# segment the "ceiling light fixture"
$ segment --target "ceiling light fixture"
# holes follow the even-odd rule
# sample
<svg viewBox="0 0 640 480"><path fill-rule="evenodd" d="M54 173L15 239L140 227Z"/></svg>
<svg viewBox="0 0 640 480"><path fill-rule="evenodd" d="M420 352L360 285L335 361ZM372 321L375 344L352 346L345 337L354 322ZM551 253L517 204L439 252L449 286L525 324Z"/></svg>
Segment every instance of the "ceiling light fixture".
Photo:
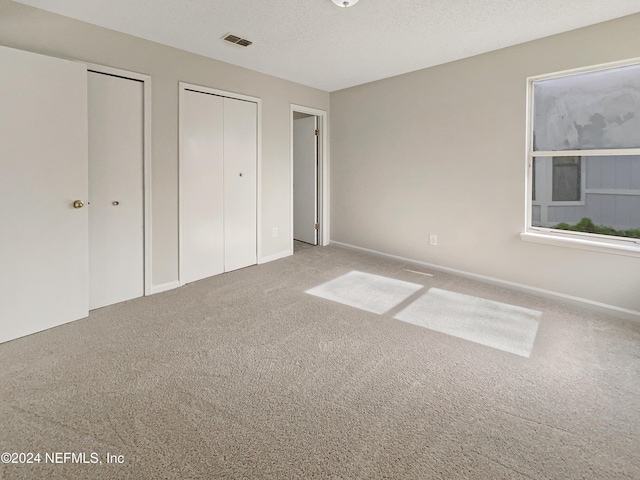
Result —
<svg viewBox="0 0 640 480"><path fill-rule="evenodd" d="M343 8L350 7L356 4L360 0L332 0L333 3L338 6Z"/></svg>

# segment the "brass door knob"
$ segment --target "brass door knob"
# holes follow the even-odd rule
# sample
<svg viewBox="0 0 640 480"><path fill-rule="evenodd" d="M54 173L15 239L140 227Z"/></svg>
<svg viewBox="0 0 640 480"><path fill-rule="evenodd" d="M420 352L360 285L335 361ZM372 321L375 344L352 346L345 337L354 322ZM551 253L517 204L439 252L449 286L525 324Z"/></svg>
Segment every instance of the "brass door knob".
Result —
<svg viewBox="0 0 640 480"><path fill-rule="evenodd" d="M84 202L80 200L75 200L73 203L73 207L76 209L82 208L84 206Z"/></svg>

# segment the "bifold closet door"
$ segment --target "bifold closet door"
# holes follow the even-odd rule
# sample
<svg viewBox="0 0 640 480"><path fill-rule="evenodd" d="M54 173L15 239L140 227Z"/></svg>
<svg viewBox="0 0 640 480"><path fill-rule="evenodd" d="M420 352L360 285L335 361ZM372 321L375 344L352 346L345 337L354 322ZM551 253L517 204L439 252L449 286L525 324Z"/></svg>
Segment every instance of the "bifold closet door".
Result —
<svg viewBox="0 0 640 480"><path fill-rule="evenodd" d="M224 98L224 188L225 198L224 221L224 262L226 272L256 264L257 260L256 242L257 234L256 215L257 183L257 107L256 103L228 98Z"/></svg>
<svg viewBox="0 0 640 480"><path fill-rule="evenodd" d="M144 155L144 97L143 82L106 74L88 72L89 157L89 308L93 309L143 296L144 291L143 163Z"/></svg>
<svg viewBox="0 0 640 480"><path fill-rule="evenodd" d="M87 74L86 65L0 46L0 164L2 168L0 185L0 343L84 317L88 314L88 270L87 147Z"/></svg>
<svg viewBox="0 0 640 480"><path fill-rule="evenodd" d="M181 106L181 133L182 149L180 179L181 190L180 194L181 234L180 277L181 283L188 283L224 272L224 209L223 174L224 146L223 142L224 116L224 98L186 90L183 94Z"/></svg>
<svg viewBox="0 0 640 480"><path fill-rule="evenodd" d="M181 214L180 277L183 284L257 263L256 241L257 183L257 109L256 103L209 94L184 90L181 105L181 178L180 182Z"/></svg>

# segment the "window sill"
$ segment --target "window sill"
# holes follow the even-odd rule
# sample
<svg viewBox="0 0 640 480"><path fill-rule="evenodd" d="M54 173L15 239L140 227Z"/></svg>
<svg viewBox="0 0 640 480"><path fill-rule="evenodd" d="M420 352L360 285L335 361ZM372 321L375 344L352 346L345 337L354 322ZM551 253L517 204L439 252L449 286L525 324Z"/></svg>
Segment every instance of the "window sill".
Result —
<svg viewBox="0 0 640 480"><path fill-rule="evenodd" d="M598 240L593 240L560 234L549 233L545 232L535 232L529 231L520 234L521 239L529 242L540 243L564 247L576 248L604 253L636 257L640 257L640 244L614 240L610 242Z"/></svg>

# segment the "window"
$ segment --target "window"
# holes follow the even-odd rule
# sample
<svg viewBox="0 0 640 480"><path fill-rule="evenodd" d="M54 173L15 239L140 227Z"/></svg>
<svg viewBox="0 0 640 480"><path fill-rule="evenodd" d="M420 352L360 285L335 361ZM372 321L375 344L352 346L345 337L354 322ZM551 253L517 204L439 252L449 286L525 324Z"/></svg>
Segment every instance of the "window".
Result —
<svg viewBox="0 0 640 480"><path fill-rule="evenodd" d="M594 246L598 250L627 250L640 255L640 63L635 63L588 70L568 74L543 76L529 79L529 103L530 119L528 163L527 224L523 239L541 241L548 240L552 243Z"/></svg>
<svg viewBox="0 0 640 480"><path fill-rule="evenodd" d="M581 166L581 157L570 156L572 157L552 157L552 202L573 201L580 201L582 197L581 193L583 189L582 185Z"/></svg>

